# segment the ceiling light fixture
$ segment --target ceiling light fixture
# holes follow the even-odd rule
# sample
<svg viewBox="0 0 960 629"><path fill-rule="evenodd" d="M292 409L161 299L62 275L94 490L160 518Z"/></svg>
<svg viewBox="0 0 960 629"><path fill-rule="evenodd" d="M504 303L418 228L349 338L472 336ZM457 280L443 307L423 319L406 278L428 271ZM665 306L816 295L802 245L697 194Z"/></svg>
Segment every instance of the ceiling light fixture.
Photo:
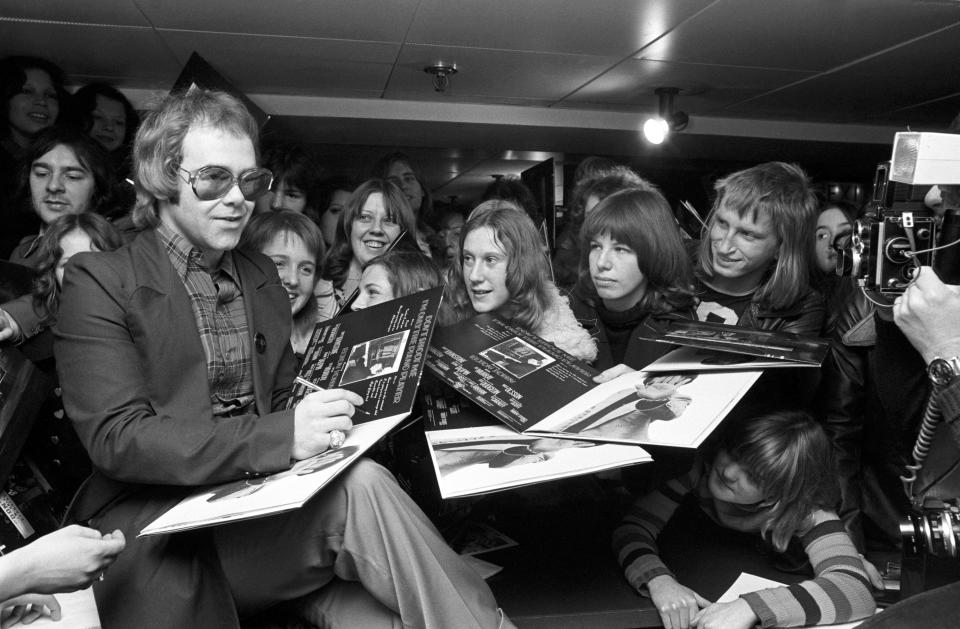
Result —
<svg viewBox="0 0 960 629"><path fill-rule="evenodd" d="M662 144L672 131L682 131L687 125L690 119L684 111L673 112L674 98L679 92L679 88L663 87L655 89L654 93L659 97L659 107L657 116L648 118L643 125L643 133L646 140L653 144Z"/></svg>
<svg viewBox="0 0 960 629"><path fill-rule="evenodd" d="M449 87L450 81L450 77L457 73L457 67L455 63L446 63L441 61L424 68L424 72L433 75L433 85L436 92L443 93Z"/></svg>

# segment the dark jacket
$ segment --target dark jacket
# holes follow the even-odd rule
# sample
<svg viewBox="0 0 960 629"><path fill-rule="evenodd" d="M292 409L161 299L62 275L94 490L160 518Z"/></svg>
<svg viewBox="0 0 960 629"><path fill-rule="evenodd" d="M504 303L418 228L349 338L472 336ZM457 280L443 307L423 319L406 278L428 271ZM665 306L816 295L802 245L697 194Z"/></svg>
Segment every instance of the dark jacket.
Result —
<svg viewBox="0 0 960 629"><path fill-rule="evenodd" d="M810 336L819 336L826 313L823 297L812 288L808 288L801 298L790 307L778 310L761 308L756 302L752 302L739 319L737 326L761 330L787 332Z"/></svg>
<svg viewBox="0 0 960 629"><path fill-rule="evenodd" d="M289 468L293 439L293 410L281 410L293 379L295 362L290 344L289 302L271 261L260 254L235 251L234 258L252 338L254 389L257 413L220 419L212 415L205 357L190 300L155 231L150 229L116 252L76 254L65 273L59 321L55 327L55 351L65 407L93 461L95 472L77 495L71 517L105 531L121 528L128 542L125 550L95 591L105 626L131 627L147 616L169 627L238 627L233 601L207 531L137 538L141 527L200 486Z"/></svg>
<svg viewBox="0 0 960 629"><path fill-rule="evenodd" d="M579 323L597 340L598 354L593 366L602 371L615 365L610 342L606 329L595 308L571 292L570 297L570 305ZM635 369L642 369L677 346L643 339L633 333L628 342L622 362ZM695 314L692 310L652 315L638 322L637 327L651 317L658 319L695 319Z"/></svg>
<svg viewBox="0 0 960 629"><path fill-rule="evenodd" d="M906 513L908 505L899 477L909 460L929 390L923 360L893 322L879 316L870 302L858 291L852 295L840 311L818 394L818 405L824 424L837 446L842 498L840 514L859 547L863 545L862 519L865 514L880 529L889 543L899 540L898 522Z"/></svg>
<svg viewBox="0 0 960 629"><path fill-rule="evenodd" d="M761 308L754 300L743 313L737 322L737 326L768 331L781 331L810 336L820 336L826 315L826 309L823 297L818 291L808 286L800 299L787 308L779 309ZM690 240L684 244L694 269L699 269L699 240ZM706 289L697 271L697 280L698 290Z"/></svg>

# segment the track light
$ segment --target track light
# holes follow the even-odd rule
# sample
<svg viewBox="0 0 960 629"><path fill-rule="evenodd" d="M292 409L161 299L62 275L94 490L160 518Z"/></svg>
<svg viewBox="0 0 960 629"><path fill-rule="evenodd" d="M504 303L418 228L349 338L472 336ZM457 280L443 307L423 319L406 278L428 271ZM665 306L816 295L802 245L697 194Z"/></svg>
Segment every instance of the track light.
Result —
<svg viewBox="0 0 960 629"><path fill-rule="evenodd" d="M655 93L659 98L659 104L658 115L647 119L643 125L643 133L646 140L653 144L662 144L672 131L680 131L687 126L690 117L684 112L680 111L674 112L673 107L674 96L680 92L678 88L663 87L655 89Z"/></svg>

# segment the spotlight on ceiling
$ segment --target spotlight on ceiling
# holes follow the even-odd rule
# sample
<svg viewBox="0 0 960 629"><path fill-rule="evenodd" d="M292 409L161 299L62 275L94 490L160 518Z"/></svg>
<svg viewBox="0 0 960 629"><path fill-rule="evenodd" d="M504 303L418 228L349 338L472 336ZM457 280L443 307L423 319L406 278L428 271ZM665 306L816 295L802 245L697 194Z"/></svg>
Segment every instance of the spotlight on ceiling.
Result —
<svg viewBox="0 0 960 629"><path fill-rule="evenodd" d="M458 70L455 63L446 63L441 61L425 67L424 72L433 75L433 85L436 92L442 93L449 87L450 81L450 77L456 74Z"/></svg>
<svg viewBox="0 0 960 629"><path fill-rule="evenodd" d="M646 140L653 144L662 144L672 131L680 131L688 125L689 117L685 112L679 111L673 112L674 96L680 92L678 88L665 87L655 89L655 93L659 98L658 116L648 118L643 125L643 133Z"/></svg>

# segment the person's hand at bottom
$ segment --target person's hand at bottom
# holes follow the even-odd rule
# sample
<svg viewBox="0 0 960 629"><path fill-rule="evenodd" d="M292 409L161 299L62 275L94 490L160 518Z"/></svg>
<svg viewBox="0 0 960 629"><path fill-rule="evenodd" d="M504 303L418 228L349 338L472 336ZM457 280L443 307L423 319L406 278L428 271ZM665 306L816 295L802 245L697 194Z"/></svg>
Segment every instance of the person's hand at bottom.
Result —
<svg viewBox="0 0 960 629"><path fill-rule="evenodd" d="M53 595L32 594L25 594L0 603L0 629L6 629L20 625L28 625L42 617L48 617L57 622L61 619L61 608L59 603Z"/></svg>
<svg viewBox="0 0 960 629"><path fill-rule="evenodd" d="M693 619L691 624L699 629L752 629L760 621L744 599L739 598L734 601L726 603L715 603L701 610Z"/></svg>
<svg viewBox="0 0 960 629"><path fill-rule="evenodd" d="M665 629L688 629L700 609L710 605L710 602L691 589L680 584L671 575L660 575L650 580L647 584L651 599L661 618Z"/></svg>
<svg viewBox="0 0 960 629"><path fill-rule="evenodd" d="M607 369L602 372L593 378L594 382L599 383L607 382L625 374L635 372L636 370L626 365L621 363Z"/></svg>

